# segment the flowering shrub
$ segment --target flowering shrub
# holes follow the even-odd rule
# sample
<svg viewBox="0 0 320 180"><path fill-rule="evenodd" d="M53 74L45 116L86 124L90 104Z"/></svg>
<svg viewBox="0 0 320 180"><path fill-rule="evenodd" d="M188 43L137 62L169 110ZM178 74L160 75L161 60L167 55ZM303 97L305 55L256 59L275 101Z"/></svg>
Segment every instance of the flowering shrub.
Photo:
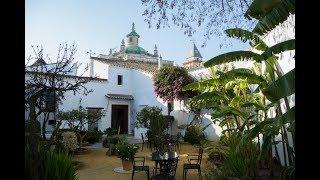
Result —
<svg viewBox="0 0 320 180"><path fill-rule="evenodd" d="M194 80L188 73L185 69L181 67L169 66L165 66L161 68L160 68L153 78L154 80L154 90L157 96L158 96L167 102L171 102L174 99L182 100L185 97L190 97L193 93L190 91L182 91L182 87L190 83L194 82Z"/></svg>
<svg viewBox="0 0 320 180"><path fill-rule="evenodd" d="M121 142L117 144L116 145L116 149L118 153L118 157L122 159L123 160L128 160L132 161L139 148L140 147L134 144L130 144L126 142Z"/></svg>
<svg viewBox="0 0 320 180"><path fill-rule="evenodd" d="M77 137L75 133L73 132L65 132L63 133L62 134L62 143L64 147L70 151L75 151L77 149L78 145Z"/></svg>

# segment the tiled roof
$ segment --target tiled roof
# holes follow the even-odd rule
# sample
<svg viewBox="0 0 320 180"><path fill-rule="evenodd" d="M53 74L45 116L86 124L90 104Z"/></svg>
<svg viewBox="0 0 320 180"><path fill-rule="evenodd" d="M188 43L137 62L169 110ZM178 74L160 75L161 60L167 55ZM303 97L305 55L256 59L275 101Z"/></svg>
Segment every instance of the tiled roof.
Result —
<svg viewBox="0 0 320 180"><path fill-rule="evenodd" d="M108 81L108 79L93 77L87 77L79 76L71 75L61 74L57 74L55 75L67 78L76 79L76 78L81 79L86 79L90 81L97 81L101 82L104 81ZM40 74L46 76L51 76L49 75L53 73L35 72L37 71L25 71L25 74L30 74L28 75L36 74Z"/></svg>
<svg viewBox="0 0 320 180"><path fill-rule="evenodd" d="M91 57L91 58L107 64L114 66L122 67L127 68L135 69L144 71L148 73L153 74L157 71L158 67L158 62L156 61L150 61L132 60L128 60L108 58L109 59L95 57ZM171 62L169 61L163 61L163 65L165 66L169 64Z"/></svg>
<svg viewBox="0 0 320 180"><path fill-rule="evenodd" d="M106 97L113 99L121 99L128 100L132 100L135 98L131 95L119 94L107 94Z"/></svg>

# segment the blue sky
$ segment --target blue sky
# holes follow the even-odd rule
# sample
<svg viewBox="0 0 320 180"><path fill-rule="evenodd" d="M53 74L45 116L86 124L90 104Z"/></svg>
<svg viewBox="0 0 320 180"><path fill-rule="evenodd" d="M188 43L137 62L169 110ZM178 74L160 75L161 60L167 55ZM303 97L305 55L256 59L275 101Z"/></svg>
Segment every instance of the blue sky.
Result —
<svg viewBox="0 0 320 180"><path fill-rule="evenodd" d="M88 0L26 0L25 5L25 34L26 58L32 53L31 45L43 45L45 52L52 59L56 57L59 44L65 42L71 45L74 41L78 46L78 49L76 57L76 61L83 63L88 63L88 55L85 53L90 50L95 53L100 54L107 54L110 48L119 48L121 40L130 32L132 22L136 23L136 31L141 35L139 45L148 51L153 52L154 44L157 44L159 52L165 60L174 60L177 64L181 64L185 60L192 45L191 39L195 40L199 50L205 60L228 51L246 49L247 45L237 40L230 40L233 46L220 49L219 45L222 43L222 39L217 37L212 37L204 48L200 47L203 39L202 34L198 33L192 38L187 37L180 29L174 26L163 29L149 28L142 15L144 8L141 3L141 0L96 0L92 1Z"/></svg>

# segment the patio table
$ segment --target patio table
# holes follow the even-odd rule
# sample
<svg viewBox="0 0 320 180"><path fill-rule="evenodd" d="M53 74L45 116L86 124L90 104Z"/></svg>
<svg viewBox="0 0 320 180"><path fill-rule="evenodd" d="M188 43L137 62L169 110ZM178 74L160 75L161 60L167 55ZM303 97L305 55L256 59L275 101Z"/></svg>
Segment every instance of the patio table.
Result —
<svg viewBox="0 0 320 180"><path fill-rule="evenodd" d="M151 160L154 161L155 161L155 174L157 174L158 164L160 164L160 170L163 167L161 166L163 163L161 162L163 162L176 159L178 156L177 152L173 151L169 152L153 152L151 156L152 156Z"/></svg>

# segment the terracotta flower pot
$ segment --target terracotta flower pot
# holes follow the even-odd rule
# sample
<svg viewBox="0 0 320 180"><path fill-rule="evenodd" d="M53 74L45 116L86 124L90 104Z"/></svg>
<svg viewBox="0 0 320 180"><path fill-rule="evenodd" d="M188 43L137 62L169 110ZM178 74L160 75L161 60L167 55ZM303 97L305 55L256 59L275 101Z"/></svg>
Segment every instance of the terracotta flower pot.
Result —
<svg viewBox="0 0 320 180"><path fill-rule="evenodd" d="M128 171L132 170L132 162L128 160L122 160L122 162L123 170Z"/></svg>

